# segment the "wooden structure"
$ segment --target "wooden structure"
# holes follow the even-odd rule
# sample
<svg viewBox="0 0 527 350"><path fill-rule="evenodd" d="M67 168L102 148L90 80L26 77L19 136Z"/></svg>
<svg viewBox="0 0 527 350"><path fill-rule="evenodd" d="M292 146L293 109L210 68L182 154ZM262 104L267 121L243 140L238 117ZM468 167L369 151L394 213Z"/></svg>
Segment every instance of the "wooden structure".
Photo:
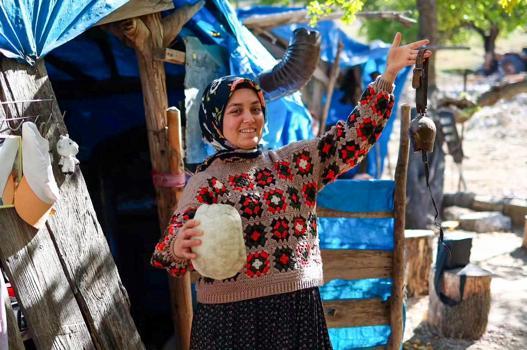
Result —
<svg viewBox="0 0 527 350"><path fill-rule="evenodd" d="M469 263L464 269L446 270L443 279L443 293L450 298L456 300L460 300L460 292L459 288L461 275L466 275L466 280L462 302L455 306L448 306L442 303L437 296L434 287L434 268L430 274L430 295L427 322L431 325L437 328L441 335L452 338L458 338L474 340L478 339L483 335L486 330L491 301L490 286L492 277L490 272Z"/></svg>
<svg viewBox="0 0 527 350"><path fill-rule="evenodd" d="M328 327L336 328L375 325L390 325L392 330L391 337L388 345L388 349L399 349L403 338L403 318L402 314L404 297L404 234L406 183L406 176L409 153L409 140L408 135L410 116L410 109L409 105L402 105L399 154L395 174L394 212L377 212L359 213L337 212L326 209L319 209L316 214L320 217L382 218L394 218L394 251L368 250L322 250L322 255L325 280L340 279L348 280L370 278L384 278L391 277L393 281L392 295L387 303L377 299L348 300L324 302Z"/></svg>
<svg viewBox="0 0 527 350"><path fill-rule="evenodd" d="M80 169L66 179L61 173L57 162L60 157L55 154L53 168L60 190L61 197L55 205L55 214L48 219L45 227L38 231L21 220L13 208L0 210L0 259L10 280L16 288L17 296L30 327L30 334L39 349L58 349L71 348L102 349L117 348L142 349L143 345L129 312L129 301L119 276L105 237L98 222ZM32 67L3 58L0 62L1 101L16 101L55 98L43 61ZM53 104L36 102L21 105L5 104L0 111L0 119L8 117L25 117L33 115L50 116L38 119L38 124L51 145L55 145L61 133L67 133L56 100Z"/></svg>
<svg viewBox="0 0 527 350"><path fill-rule="evenodd" d="M430 230L405 230L405 281L407 297L427 295L429 291L428 281L430 270L432 263L432 255L433 253L432 244L434 233Z"/></svg>

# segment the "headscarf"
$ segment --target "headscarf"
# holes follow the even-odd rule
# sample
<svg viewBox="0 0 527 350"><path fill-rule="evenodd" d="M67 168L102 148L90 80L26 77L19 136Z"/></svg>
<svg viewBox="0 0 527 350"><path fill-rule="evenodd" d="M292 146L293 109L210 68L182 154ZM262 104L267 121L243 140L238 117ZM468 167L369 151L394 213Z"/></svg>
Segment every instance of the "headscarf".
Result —
<svg viewBox="0 0 527 350"><path fill-rule="evenodd" d="M265 102L262 90L255 82L247 78L232 76L226 76L221 78L213 80L204 91L199 112L199 118L201 130L204 140L212 145L217 151L214 155L208 158L198 167L197 171L204 171L216 158L225 159L250 158L257 157L262 152L258 147L250 150L237 149L223 136L223 121L225 109L229 100L236 90L244 88L252 89L256 94L259 100L265 119Z"/></svg>

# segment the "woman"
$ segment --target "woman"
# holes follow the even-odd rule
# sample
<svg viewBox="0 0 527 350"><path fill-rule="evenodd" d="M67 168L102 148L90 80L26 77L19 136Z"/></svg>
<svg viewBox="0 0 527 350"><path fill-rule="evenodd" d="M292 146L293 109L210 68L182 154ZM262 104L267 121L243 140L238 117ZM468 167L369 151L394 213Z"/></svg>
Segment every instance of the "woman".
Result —
<svg viewBox="0 0 527 350"><path fill-rule="evenodd" d="M417 48L428 43L426 39L400 47L401 34L397 33L388 55L386 72L367 88L357 106L345 122L340 122L320 138L293 143L273 151L261 152L258 147L265 121L265 101L259 87L251 80L229 76L214 80L204 93L200 113L200 120L204 138L219 151L204 162L186 186L183 196L163 238L157 245L152 260L153 266L167 269L174 276L182 276L190 267L189 260L195 258L192 248L202 243L199 239L192 239L201 235L198 222L191 219L200 204L227 203L235 207L241 215L248 259L243 270L234 277L220 281L201 277L197 284L197 309L193 319L191 349L331 349L318 288L322 283L322 265L316 227L316 193L341 173L351 169L363 158L379 136L390 115L394 100L392 93L394 79L402 68L415 63Z"/></svg>

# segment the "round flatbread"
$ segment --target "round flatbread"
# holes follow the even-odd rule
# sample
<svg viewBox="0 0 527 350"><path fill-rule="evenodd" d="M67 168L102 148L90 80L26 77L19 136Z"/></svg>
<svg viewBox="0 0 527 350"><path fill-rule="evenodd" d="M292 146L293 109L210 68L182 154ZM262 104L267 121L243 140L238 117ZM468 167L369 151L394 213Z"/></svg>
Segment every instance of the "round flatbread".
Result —
<svg viewBox="0 0 527 350"><path fill-rule="evenodd" d="M202 245L192 248L193 252L197 254L197 258L192 260L194 268L203 276L219 280L227 279L234 276L242 269L245 264L246 258L246 251L241 218L237 210L233 206L222 204L213 204L211 205L201 205L197 210L194 218L200 222L197 228L203 231L203 236L193 238L202 240Z"/></svg>

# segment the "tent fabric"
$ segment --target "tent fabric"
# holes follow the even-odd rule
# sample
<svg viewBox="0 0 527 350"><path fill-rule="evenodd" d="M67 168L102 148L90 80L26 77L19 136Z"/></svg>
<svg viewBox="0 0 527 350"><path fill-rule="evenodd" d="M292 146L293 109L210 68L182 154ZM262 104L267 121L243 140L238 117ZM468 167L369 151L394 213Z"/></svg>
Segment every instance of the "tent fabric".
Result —
<svg viewBox="0 0 527 350"><path fill-rule="evenodd" d="M31 64L54 49L81 34L100 20L124 4L129 0L89 0L85 1L69 0L56 1L26 0L3 0L0 4L0 51L5 57L17 59Z"/></svg>
<svg viewBox="0 0 527 350"><path fill-rule="evenodd" d="M394 206L393 197L395 186L394 180L369 180L359 181L358 180L338 180L325 186L323 190L318 193L317 203L321 207L338 211L349 212L389 212L393 210ZM342 196L343 192L352 194L352 197ZM374 191L375 195L371 195Z"/></svg>

